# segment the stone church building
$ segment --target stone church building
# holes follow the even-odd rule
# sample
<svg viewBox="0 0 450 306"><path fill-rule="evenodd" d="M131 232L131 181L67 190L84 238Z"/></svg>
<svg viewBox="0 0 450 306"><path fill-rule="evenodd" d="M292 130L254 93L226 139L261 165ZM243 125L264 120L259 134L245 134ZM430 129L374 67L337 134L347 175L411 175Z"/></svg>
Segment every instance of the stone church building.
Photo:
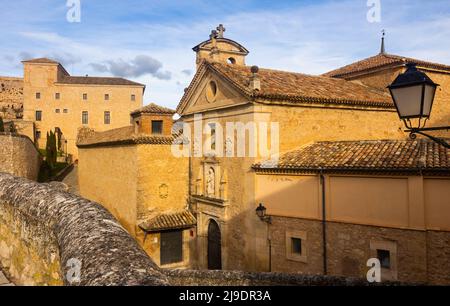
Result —
<svg viewBox="0 0 450 306"><path fill-rule="evenodd" d="M161 266L186 268L284 272L351 276L365 278L367 260L376 256L382 263L383 279L435 283L450 283L450 201L450 151L423 139L409 140L386 88L405 68L407 63L414 62L440 86L437 92L430 125L448 125L450 118L450 66L386 54L384 47L378 55L319 76L248 66L245 61L249 51L239 43L223 36L226 28L219 26L208 39L195 47L197 71L175 111L181 116L176 125L184 124L182 138L178 129L169 130L173 123L164 109L154 105L131 114L132 126L88 135L79 141L80 159L79 175L82 195L100 202L112 212ZM180 139L189 156L177 157L169 144ZM260 203L267 208L267 216L261 219L255 212ZM159 126L157 122L165 122L157 130L159 135L153 135L152 126ZM267 151L273 154L267 163Z"/></svg>
<svg viewBox="0 0 450 306"><path fill-rule="evenodd" d="M281 155L281 164L271 169L260 167L260 152L255 156L228 158L211 148L212 154L192 158L191 191L191 208L197 216L197 267L246 270L324 273L361 277L365 276L367 259L379 253L391 258L392 264L391 278L413 281L425 281L448 282L449 266L440 272L432 262L423 261L423 248L429 248L430 253L449 259L450 204L448 194L450 189L449 152L435 145L408 141L386 87L397 75L405 70L406 63L414 62L441 86L436 96L431 125L448 125L450 116L450 66L389 55L382 50L379 55L320 76L246 66L246 57L249 51L238 43L224 37L224 27L217 27L208 40L193 48L197 55L197 72L177 108L182 121L191 125L191 130L195 129L195 115L202 114L202 129L211 132L211 126L226 126L227 122L245 124L275 122L279 123L279 152L295 151L289 155ZM326 175L324 196L329 195L332 202L326 202L326 209L336 213L325 214L319 203L322 196L318 174L313 175L312 181L303 181L297 175L319 173L335 166L343 168L341 173L349 173L352 178L336 182ZM339 224L346 229L339 237L340 229L334 230L326 240L328 257L324 258L321 233L321 223ZM272 224L263 223L257 216L255 210L259 203L263 203L272 217ZM406 156L414 156L425 163L421 172L417 170L417 160L411 160L404 164ZM361 233L360 248L355 249L351 242L343 245L342 239L350 242ZM423 236L416 243L406 242L418 230ZM226 135L223 142L233 142L235 135ZM212 192L208 189L211 179L216 187ZM310 162L300 163L302 171L298 170L296 160ZM193 133L193 151L198 140ZM427 155L417 157L422 147ZM248 140L255 136L246 129ZM358 255L346 255L353 250ZM409 165L412 172L404 171ZM318 152L322 158L317 163ZM417 259L409 261L408 255Z"/></svg>

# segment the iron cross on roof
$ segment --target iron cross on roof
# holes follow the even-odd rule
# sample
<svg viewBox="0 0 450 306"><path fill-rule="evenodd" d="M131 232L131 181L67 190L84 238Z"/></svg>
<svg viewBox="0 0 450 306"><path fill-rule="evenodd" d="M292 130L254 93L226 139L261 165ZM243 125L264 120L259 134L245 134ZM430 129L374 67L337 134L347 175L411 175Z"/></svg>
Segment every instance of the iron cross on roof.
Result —
<svg viewBox="0 0 450 306"><path fill-rule="evenodd" d="M218 38L222 38L224 37L224 33L226 30L226 28L222 25L224 24L218 24L220 25L216 28L217 32L217 36Z"/></svg>

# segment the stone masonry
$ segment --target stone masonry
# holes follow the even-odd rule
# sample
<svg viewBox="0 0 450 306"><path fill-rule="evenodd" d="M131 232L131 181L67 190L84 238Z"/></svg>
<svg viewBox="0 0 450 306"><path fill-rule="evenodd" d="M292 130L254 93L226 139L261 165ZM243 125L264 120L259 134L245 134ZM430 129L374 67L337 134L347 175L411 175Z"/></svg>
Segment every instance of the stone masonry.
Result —
<svg viewBox="0 0 450 306"><path fill-rule="evenodd" d="M32 141L27 136L5 133L0 133L0 171L27 178L33 180L37 180L40 163L40 156Z"/></svg>

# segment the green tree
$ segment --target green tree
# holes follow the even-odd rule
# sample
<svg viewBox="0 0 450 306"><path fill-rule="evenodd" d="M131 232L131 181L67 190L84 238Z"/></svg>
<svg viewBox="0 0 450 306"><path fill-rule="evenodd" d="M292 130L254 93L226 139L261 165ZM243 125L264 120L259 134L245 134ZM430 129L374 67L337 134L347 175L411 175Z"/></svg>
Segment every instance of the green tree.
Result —
<svg viewBox="0 0 450 306"><path fill-rule="evenodd" d="M57 159L57 144L55 132L51 131L47 133L46 150L46 161L50 168L54 169Z"/></svg>
<svg viewBox="0 0 450 306"><path fill-rule="evenodd" d="M2 117L0 117L0 132L5 132L4 125Z"/></svg>

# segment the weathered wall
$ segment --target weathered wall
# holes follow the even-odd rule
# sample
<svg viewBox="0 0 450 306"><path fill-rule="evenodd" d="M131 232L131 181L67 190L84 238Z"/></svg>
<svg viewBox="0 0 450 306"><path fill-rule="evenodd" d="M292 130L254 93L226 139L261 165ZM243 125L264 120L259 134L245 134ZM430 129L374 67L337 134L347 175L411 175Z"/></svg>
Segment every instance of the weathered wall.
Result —
<svg viewBox="0 0 450 306"><path fill-rule="evenodd" d="M14 135L7 133L0 133L0 171L27 178L33 180L37 180L41 160L39 153L32 142L28 137L20 135Z"/></svg>
<svg viewBox="0 0 450 306"><path fill-rule="evenodd" d="M270 113L269 122L279 122L279 126L280 152L285 152L290 150L297 149L307 144L320 141L361 140L403 139L408 136L402 131L403 125L394 109L390 110L379 110L372 108L365 108L361 107L352 109L347 108L315 107L307 106L303 107L275 106L269 106L264 105L255 107L255 110L262 113Z"/></svg>
<svg viewBox="0 0 450 306"><path fill-rule="evenodd" d="M440 85L437 90L430 119L427 125L430 126L445 126L450 124L450 73L431 69L423 68L419 65L419 69L426 73L434 82ZM386 87L392 83L399 74L404 72L407 69L403 67L397 67L363 75L346 78L355 82L360 82L370 86L386 90L387 91ZM439 135L443 137L447 137L446 132L433 132L433 135ZM400 122L397 116L397 121Z"/></svg>
<svg viewBox="0 0 450 306"><path fill-rule="evenodd" d="M136 233L137 212L136 208L138 168L137 161L137 150L136 146L113 146L109 147L79 148L78 179L81 196L100 203L113 214L128 231L133 237Z"/></svg>
<svg viewBox="0 0 450 306"><path fill-rule="evenodd" d="M77 285L168 285L168 280L135 241L110 213L99 204L53 188L48 185L36 183L0 172L0 255L1 264L7 268L16 284L52 284ZM81 261L80 282L70 283L66 277L71 272L69 262L74 259Z"/></svg>
<svg viewBox="0 0 450 306"><path fill-rule="evenodd" d="M200 271L192 270L163 270L163 273L169 277L173 285L184 286L277 286L281 285L290 286L375 286L378 284L371 284L363 279L346 277L285 273L261 273L233 271L216 271L204 270ZM405 283L395 282L387 282L378 285L383 285L398 286L405 285Z"/></svg>
<svg viewBox="0 0 450 306"><path fill-rule="evenodd" d="M450 231L450 178L443 177L427 178L419 176L412 176L406 177L398 176L326 175L326 210L327 220L341 222L408 229ZM256 175L256 201L264 203L268 214L278 216L304 218L318 220L322 218L321 186L317 175Z"/></svg>
<svg viewBox="0 0 450 306"><path fill-rule="evenodd" d="M437 284L450 284L450 269L448 262L450 251L450 232L416 231L331 222L327 222L326 230L327 236L327 263L329 275L335 275L364 278L368 270L367 260L376 256L371 247L371 243L384 243L396 245L396 253L391 254L391 259L397 280L407 282ZM272 270L276 272L318 274L323 273L323 254L322 223L318 221L297 218L275 217L269 231L272 239ZM306 258L304 261L293 260L287 256L286 241L286 236L293 232L306 232L306 237L302 242Z"/></svg>
<svg viewBox="0 0 450 306"><path fill-rule="evenodd" d="M170 145L148 144L140 144L136 145L118 145L106 147L79 148L79 167L78 172L81 195L87 198L100 203L111 212L140 244L156 263L159 263L159 234L154 234L147 236L144 242L144 233L138 226L149 218L161 213L168 213L179 212L185 209L188 203L189 173L189 163L188 158L180 158L173 156ZM185 231L183 252L184 256L183 262L177 265L185 267L190 265L190 252L192 241L189 231Z"/></svg>
<svg viewBox="0 0 450 306"><path fill-rule="evenodd" d="M21 118L23 111L23 79L14 77L0 77L0 116L4 119L10 119Z"/></svg>

